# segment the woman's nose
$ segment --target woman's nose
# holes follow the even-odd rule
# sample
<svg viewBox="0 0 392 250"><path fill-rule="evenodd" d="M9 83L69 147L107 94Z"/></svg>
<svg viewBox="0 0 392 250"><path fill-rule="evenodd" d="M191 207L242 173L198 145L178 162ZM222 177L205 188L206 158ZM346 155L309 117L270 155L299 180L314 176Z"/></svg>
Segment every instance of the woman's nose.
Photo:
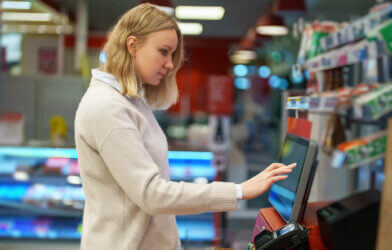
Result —
<svg viewBox="0 0 392 250"><path fill-rule="evenodd" d="M169 69L170 70L172 70L174 67L172 60L172 59L171 57L168 61L168 63L167 61L165 67Z"/></svg>

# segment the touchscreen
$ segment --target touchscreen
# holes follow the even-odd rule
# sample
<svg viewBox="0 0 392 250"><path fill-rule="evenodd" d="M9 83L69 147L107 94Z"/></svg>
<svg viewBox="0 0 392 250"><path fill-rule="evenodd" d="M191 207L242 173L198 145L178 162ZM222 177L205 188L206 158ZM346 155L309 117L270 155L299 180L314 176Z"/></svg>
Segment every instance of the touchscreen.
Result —
<svg viewBox="0 0 392 250"><path fill-rule="evenodd" d="M278 211L285 220L289 222L292 211L293 206L296 196L296 194L308 148L309 142L301 138L287 134L281 153L279 162L288 165L292 163L297 163L297 165L289 175L287 179L277 182L273 184L270 191L269 200L271 203Z"/></svg>

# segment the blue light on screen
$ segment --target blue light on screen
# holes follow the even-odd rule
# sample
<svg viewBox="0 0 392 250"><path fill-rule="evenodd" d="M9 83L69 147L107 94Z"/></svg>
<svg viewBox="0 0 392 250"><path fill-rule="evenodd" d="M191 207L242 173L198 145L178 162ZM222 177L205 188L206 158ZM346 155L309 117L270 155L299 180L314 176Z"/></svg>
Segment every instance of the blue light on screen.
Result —
<svg viewBox="0 0 392 250"><path fill-rule="evenodd" d="M278 191L272 188L274 187L271 187L271 191L269 197L269 201L287 222L288 220L289 222L292 211L292 206L294 202L294 200L288 199L282 196L281 193L277 192Z"/></svg>
<svg viewBox="0 0 392 250"><path fill-rule="evenodd" d="M285 188L278 185L274 185L271 187L271 191L277 193L283 197L291 201L294 201L295 199L295 193Z"/></svg>

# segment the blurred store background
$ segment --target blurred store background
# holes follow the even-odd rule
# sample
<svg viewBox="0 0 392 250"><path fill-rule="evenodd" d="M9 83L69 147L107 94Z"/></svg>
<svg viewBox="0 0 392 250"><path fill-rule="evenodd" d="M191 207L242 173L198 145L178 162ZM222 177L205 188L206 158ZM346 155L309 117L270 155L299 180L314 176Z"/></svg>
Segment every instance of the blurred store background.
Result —
<svg viewBox="0 0 392 250"><path fill-rule="evenodd" d="M386 129L386 122L392 109L390 90L391 72L390 22L392 17L392 7L386 2L371 0L204 0L150 0L176 16L184 35L186 60L177 76L180 95L178 103L166 111L154 112L168 139L170 151L169 158L172 179L203 183L219 180L241 183L278 159L286 129L287 116L295 116L313 121L312 138L318 141L322 152L310 199L314 201L339 199L358 191L372 187L381 190L384 183L385 141L383 150L348 163L342 157L345 153L342 143L368 137ZM0 249L78 249L84 200L74 142L74 116L79 102L89 83L91 69L97 68L106 61L102 50L109 30L125 11L144 1L118 0L1 0L0 119ZM184 248L191 249L219 246L245 249L250 240L259 208L270 207L267 193L256 199L242 202L236 211L227 213L211 213L177 217L180 235ZM350 116L354 98L374 90L386 92L382 107L369 114L362 110L367 102L359 100L354 112L357 116ZM360 82L365 85L357 96L351 92ZM308 96L315 96L316 106L309 101ZM187 9L195 7L210 7L206 9ZM324 96L330 96L329 104L324 100ZM342 108L344 100L349 107ZM375 138L385 138L385 133Z"/></svg>

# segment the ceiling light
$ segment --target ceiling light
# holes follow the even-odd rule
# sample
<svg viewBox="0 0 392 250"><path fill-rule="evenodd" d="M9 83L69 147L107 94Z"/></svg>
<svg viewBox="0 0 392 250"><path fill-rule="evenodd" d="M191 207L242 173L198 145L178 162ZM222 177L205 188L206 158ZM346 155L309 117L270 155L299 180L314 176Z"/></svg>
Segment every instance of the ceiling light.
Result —
<svg viewBox="0 0 392 250"><path fill-rule="evenodd" d="M223 18L225 11L224 7L218 6L177 6L175 9L175 14L178 19L189 19L208 20L219 20Z"/></svg>
<svg viewBox="0 0 392 250"><path fill-rule="evenodd" d="M2 21L37 21L35 22L44 21L51 21L52 19L52 15L49 13L32 13L12 12L4 12L2 15Z"/></svg>
<svg viewBox="0 0 392 250"><path fill-rule="evenodd" d="M31 9L32 4L30 3L32 2L24 1L4 1L1 3L1 7L3 10L7 9L13 9L26 10Z"/></svg>
<svg viewBox="0 0 392 250"><path fill-rule="evenodd" d="M251 60L244 58L240 55L236 54L234 54L230 56L230 61L234 64L247 64L251 62Z"/></svg>
<svg viewBox="0 0 392 250"><path fill-rule="evenodd" d="M168 15L173 16L174 12L174 8L166 6L158 6L160 5L156 6L157 8L163 11L168 14Z"/></svg>
<svg viewBox="0 0 392 250"><path fill-rule="evenodd" d="M268 26L260 26L256 27L256 29L257 33L261 35L274 36L280 36L287 35L288 33L288 28L284 26L272 25Z"/></svg>
<svg viewBox="0 0 392 250"><path fill-rule="evenodd" d="M2 26L1 32L16 32L34 34L39 34L43 33L48 34L59 34L59 30L60 32L65 34L69 34L73 32L73 27L70 25L58 26L60 25L35 25L37 24L28 25L22 24L24 25L18 24L8 24Z"/></svg>
<svg viewBox="0 0 392 250"><path fill-rule="evenodd" d="M280 17L272 14L268 14L258 19L256 27L256 31L259 35L272 36L278 36L287 35L288 33L288 29L285 25L283 20L284 19Z"/></svg>
<svg viewBox="0 0 392 250"><path fill-rule="evenodd" d="M199 23L182 23L178 22L179 27L182 33L182 34L187 35L198 35L202 33L203 31L203 26Z"/></svg>
<svg viewBox="0 0 392 250"><path fill-rule="evenodd" d="M255 51L245 50L240 50L236 51L234 55L243 60L247 60L250 61L256 59L257 55Z"/></svg>

